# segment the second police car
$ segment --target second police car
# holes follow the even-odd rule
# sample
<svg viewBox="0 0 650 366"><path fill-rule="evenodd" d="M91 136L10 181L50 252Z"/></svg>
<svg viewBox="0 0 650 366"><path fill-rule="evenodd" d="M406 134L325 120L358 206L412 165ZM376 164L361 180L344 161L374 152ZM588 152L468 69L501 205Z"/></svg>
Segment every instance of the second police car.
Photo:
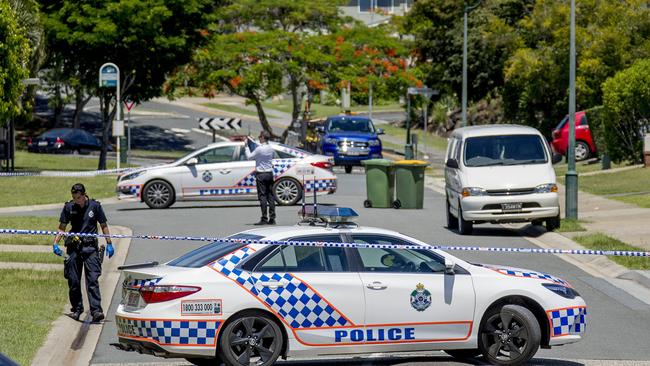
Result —
<svg viewBox="0 0 650 366"><path fill-rule="evenodd" d="M128 172L119 177L116 190L120 199L134 199L144 202L151 208L165 208L177 201L256 198L255 162L246 159L243 141L214 143L187 155L172 163ZM275 181L273 192L277 202L282 205L292 205L298 202L304 192L311 194L315 190L318 195L335 193L337 186L337 177L332 171L333 159L320 155L314 155L304 151L278 143L270 142L276 154L273 163ZM305 177L298 172L301 166L308 166L310 173Z"/></svg>
<svg viewBox="0 0 650 366"><path fill-rule="evenodd" d="M585 333L587 306L575 289L564 280L542 272L491 265L471 264L413 238L393 231L345 223L356 213L349 209L319 206L318 219L331 222L323 225L303 225L255 229L232 235L229 240L205 245L162 265L125 268L121 303L116 312L117 333L119 349L167 357L182 357L198 365L220 360L229 365L272 365L278 358L442 350L455 357L465 358L483 355L489 362L499 365L521 364L532 358L540 346L546 348L580 341Z"/></svg>

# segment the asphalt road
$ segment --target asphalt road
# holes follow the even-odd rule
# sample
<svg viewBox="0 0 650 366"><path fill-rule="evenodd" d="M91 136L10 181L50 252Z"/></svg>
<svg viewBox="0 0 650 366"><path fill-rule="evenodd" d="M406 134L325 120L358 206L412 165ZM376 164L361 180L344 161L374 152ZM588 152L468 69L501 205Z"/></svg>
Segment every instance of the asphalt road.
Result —
<svg viewBox="0 0 650 366"><path fill-rule="evenodd" d="M581 342L538 352L532 364L559 365L621 363L613 360L650 360L648 349L650 334L650 306L601 279L593 277L556 256L500 253L456 252L457 256L469 261L507 265L551 273L571 282L588 302L587 338ZM430 190L425 190L425 208L421 210L366 209L362 205L365 197L365 179L361 171L347 175L339 171L339 191L322 199L323 203L342 204L354 208L360 215L359 224L393 229L433 244L496 246L503 247L535 247L515 230L491 225L476 226L474 235L468 237L460 236L444 227L444 197ZM138 234L225 236L236 232L253 228L252 223L259 219L259 209L255 201L243 202L216 202L178 203L166 210L151 210L141 203L121 203L105 206L109 224L129 227ZM122 292L116 291L107 315L107 319L92 360L92 364L125 364L180 362L114 350L109 344L116 341L116 329L112 319ZM153 260L164 262L201 245L197 242L133 240L126 262L131 263ZM438 352L387 359L375 359L335 361L331 360L286 362L291 365L443 365L460 364ZM137 121L138 125L169 135L165 130L180 128L191 131L191 127L196 126L195 118L201 114L188 110L158 103L155 110L174 114L170 117L148 118L144 116ZM297 207L279 207L278 212L278 225L293 225L297 220ZM176 137L186 140L189 145L199 146L210 141L210 137L192 132ZM58 216L59 210L29 212L34 215Z"/></svg>

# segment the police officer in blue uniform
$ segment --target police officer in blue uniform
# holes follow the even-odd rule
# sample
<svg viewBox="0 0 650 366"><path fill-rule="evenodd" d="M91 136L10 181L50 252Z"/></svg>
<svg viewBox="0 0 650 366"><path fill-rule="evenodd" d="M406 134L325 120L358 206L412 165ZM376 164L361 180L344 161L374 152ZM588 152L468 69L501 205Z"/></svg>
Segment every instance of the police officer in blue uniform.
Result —
<svg viewBox="0 0 650 366"><path fill-rule="evenodd" d="M101 274L101 260L97 237L73 236L66 236L65 243L67 256L64 263L64 276L68 281L71 313L67 315L78 321L84 310L81 291L81 280L82 268L85 272L85 278L87 295L93 322L99 322L105 318L101 305L101 297L98 279ZM106 217L100 202L90 199L86 194L85 187L80 182L71 187L72 200L64 204L60 217L59 233L64 233L67 225L71 223L71 232L97 234L98 222L104 234L110 235ZM58 234L54 240L53 249L54 254L61 256L63 254L58 243L63 234ZM109 258L114 254L111 238L106 238L107 243L106 252Z"/></svg>

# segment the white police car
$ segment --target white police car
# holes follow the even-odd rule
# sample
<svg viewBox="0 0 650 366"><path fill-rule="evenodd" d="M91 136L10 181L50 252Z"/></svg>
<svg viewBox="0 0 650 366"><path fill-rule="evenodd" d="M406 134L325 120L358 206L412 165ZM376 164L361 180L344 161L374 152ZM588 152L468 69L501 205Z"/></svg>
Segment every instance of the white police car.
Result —
<svg viewBox="0 0 650 366"><path fill-rule="evenodd" d="M585 333L586 305L578 293L564 280L540 272L496 266L471 264L439 250L433 250L421 241L393 231L332 222L326 225L300 225L292 227L269 227L242 232L229 237L234 240L205 245L165 264L148 267L144 265L124 269L123 295L116 316L120 349L168 357L183 357L196 364L207 364L217 358L229 365L272 365L278 357L311 357L333 355L442 350L455 357L471 357L483 354L489 362L501 365L521 364L531 358L540 346L548 348L581 340ZM319 207L321 217L345 219L354 212L349 209Z"/></svg>
<svg viewBox="0 0 650 366"><path fill-rule="evenodd" d="M165 208L178 201L228 199L245 199L256 198L257 188L254 174L255 162L247 160L245 155L244 142L234 141L211 144L169 164L131 171L119 177L116 189L119 199L134 199L144 202L151 208ZM311 154L301 150L278 143L270 143L276 153L273 161L275 181L273 192L278 203L282 205L292 205L299 201L303 192L313 193L315 189L318 195L335 193L337 186L337 177L332 171L333 161L331 157ZM299 171L301 166L308 166L310 171L303 182L303 176Z"/></svg>

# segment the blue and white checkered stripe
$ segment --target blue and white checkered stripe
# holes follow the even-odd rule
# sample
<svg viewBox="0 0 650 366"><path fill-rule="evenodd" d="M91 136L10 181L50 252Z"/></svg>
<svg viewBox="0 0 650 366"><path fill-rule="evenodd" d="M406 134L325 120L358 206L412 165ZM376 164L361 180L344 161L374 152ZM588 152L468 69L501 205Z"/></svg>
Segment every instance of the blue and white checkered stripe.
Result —
<svg viewBox="0 0 650 366"><path fill-rule="evenodd" d="M150 286L155 285L163 279L161 278L157 278L155 279L131 279L133 280L127 282L125 286L132 287L139 287Z"/></svg>
<svg viewBox="0 0 650 366"><path fill-rule="evenodd" d="M452 251L504 252L511 253L542 254L600 255L609 256L642 257L650 257L650 251L591 250L559 249L529 248L489 247L467 246L455 246L431 244L427 245L374 244L356 243L324 242L287 241L265 240L235 239L205 236L185 236L138 234L127 235L123 234L111 234L77 233L73 232L63 233L57 231L43 230L0 228L0 234L19 235L71 236L105 238L124 238L154 240L204 241L213 242L223 244L238 243L272 245L313 246L326 247L349 248L406 249L418 249Z"/></svg>
<svg viewBox="0 0 650 366"><path fill-rule="evenodd" d="M548 274L529 271L524 271L507 268L502 268L486 266L486 267L503 274L517 277L532 278L547 280L559 284L566 286L571 287L569 283L557 277Z"/></svg>
<svg viewBox="0 0 650 366"><path fill-rule="evenodd" d="M221 323L214 321L192 320L141 320L124 318L117 316L116 318L118 330L118 335L124 337L131 337L148 338L162 345L207 346L215 346L217 337L217 331ZM131 333L122 333L121 329L130 329Z"/></svg>
<svg viewBox="0 0 650 366"><path fill-rule="evenodd" d="M307 192L313 192L315 186L317 192L320 191L328 191L337 187L336 179L325 179L321 180L305 180L305 188Z"/></svg>
<svg viewBox="0 0 650 366"><path fill-rule="evenodd" d="M128 188L131 195L135 195L139 197L141 193L142 185L121 185L117 187L120 190L124 188Z"/></svg>
<svg viewBox="0 0 650 366"><path fill-rule="evenodd" d="M293 149L288 147L277 146L276 149L287 153L292 155L298 158L303 158L307 156L307 154L298 150Z"/></svg>
<svg viewBox="0 0 650 366"><path fill-rule="evenodd" d="M299 161L296 159L274 159L273 162L273 170L274 178L276 178L282 175L283 174L297 163Z"/></svg>
<svg viewBox="0 0 650 366"><path fill-rule="evenodd" d="M583 334L586 330L586 319L587 311L585 307L576 307L572 308L560 309L548 311L552 329L552 336L555 337L564 335L579 334Z"/></svg>
<svg viewBox="0 0 650 366"><path fill-rule="evenodd" d="M255 187L256 183L255 172L252 172L237 183L237 186L246 187Z"/></svg>
<svg viewBox="0 0 650 366"><path fill-rule="evenodd" d="M266 304L292 328L314 328L338 326L353 325L329 303L300 280L288 273L268 273L254 276L247 272L235 268L239 262L250 254L250 248L245 247L220 259L210 265L215 270L222 273L239 284ZM271 281L285 282L285 286L274 289L264 287L260 290L254 285L258 281L264 282Z"/></svg>

